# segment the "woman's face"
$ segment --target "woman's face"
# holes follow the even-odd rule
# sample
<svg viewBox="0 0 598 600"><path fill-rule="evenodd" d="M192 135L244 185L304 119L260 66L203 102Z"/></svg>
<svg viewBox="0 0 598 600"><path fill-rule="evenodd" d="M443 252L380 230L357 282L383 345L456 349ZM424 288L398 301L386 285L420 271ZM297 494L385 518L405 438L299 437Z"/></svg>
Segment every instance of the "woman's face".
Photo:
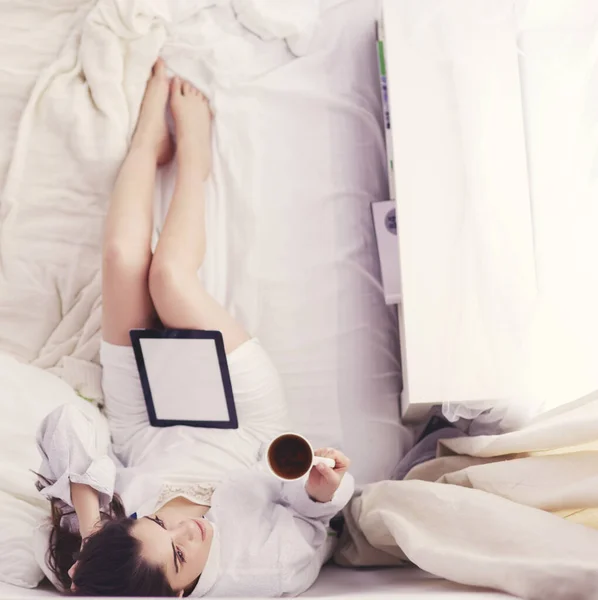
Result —
<svg viewBox="0 0 598 600"><path fill-rule="evenodd" d="M182 592L196 581L203 571L206 564L214 532L210 522L202 518L192 518L188 515L175 509L167 509L138 520L132 528L132 533L142 544L142 556L151 564L160 565L165 573L170 584L173 589Z"/></svg>

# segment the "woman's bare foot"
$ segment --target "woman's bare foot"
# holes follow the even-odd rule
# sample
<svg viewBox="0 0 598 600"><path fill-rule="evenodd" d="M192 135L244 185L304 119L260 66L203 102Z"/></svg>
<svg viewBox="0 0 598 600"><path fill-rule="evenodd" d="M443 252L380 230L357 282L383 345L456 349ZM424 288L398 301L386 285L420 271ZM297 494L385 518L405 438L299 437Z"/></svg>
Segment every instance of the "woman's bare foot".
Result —
<svg viewBox="0 0 598 600"><path fill-rule="evenodd" d="M157 165L162 165L170 161L174 153L172 141L167 126L165 113L169 92L169 82L164 61L159 58L153 67L152 75L148 81L132 143L132 147L142 147L150 150L155 153Z"/></svg>
<svg viewBox="0 0 598 600"><path fill-rule="evenodd" d="M177 140L177 153L179 165L183 166L188 165L190 169L197 170L204 181L209 176L212 165L211 136L211 123L212 117L208 101L203 94L187 81L174 77L171 84L171 108L175 123Z"/></svg>

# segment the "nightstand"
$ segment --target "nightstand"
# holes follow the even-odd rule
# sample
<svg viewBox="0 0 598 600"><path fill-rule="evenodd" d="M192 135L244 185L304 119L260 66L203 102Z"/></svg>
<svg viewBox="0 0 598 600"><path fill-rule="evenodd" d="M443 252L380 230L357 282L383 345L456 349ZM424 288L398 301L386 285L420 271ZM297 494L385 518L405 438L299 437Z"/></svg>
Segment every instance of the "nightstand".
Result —
<svg viewBox="0 0 598 600"><path fill-rule="evenodd" d="M394 150L394 180L401 294L398 307L403 375L402 414L406 422L421 419L432 406L443 402L477 404L519 397L524 376L519 345L537 294L532 220L516 31L508 19L492 27L476 22L475 5L457 12L410 10L416 2L405 0L383 0L383 21L392 145Z"/></svg>

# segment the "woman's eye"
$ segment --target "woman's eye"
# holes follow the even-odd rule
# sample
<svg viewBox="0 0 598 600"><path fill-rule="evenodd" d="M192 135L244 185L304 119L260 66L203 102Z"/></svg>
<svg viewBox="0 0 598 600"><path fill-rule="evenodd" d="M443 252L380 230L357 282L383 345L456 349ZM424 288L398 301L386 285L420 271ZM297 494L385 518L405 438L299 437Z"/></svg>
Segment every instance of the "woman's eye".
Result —
<svg viewBox="0 0 598 600"><path fill-rule="evenodd" d="M178 548L177 549L177 554L179 558L182 563L185 563L185 557L183 552Z"/></svg>
<svg viewBox="0 0 598 600"><path fill-rule="evenodd" d="M158 517L156 515L155 519L156 523L162 527L165 528L164 522Z"/></svg>

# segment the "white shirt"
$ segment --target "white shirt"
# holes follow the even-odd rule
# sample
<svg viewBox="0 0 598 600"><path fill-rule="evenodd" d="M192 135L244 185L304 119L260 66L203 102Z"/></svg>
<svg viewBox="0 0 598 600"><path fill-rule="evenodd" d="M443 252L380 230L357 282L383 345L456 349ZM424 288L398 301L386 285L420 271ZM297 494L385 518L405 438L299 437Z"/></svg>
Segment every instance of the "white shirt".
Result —
<svg viewBox="0 0 598 600"><path fill-rule="evenodd" d="M293 596L302 593L314 583L323 564L330 558L335 541L328 528L330 519L348 503L354 491L353 476L346 474L331 503L313 502L306 493L304 480L282 483L260 466L238 473L217 487L212 499L212 507L206 516L214 525L215 533L206 567L192 596L264 596L268 597Z"/></svg>
<svg viewBox="0 0 598 600"><path fill-rule="evenodd" d="M323 564L330 557L335 540L328 530L329 520L348 503L354 491L354 480L350 474L346 474L332 501L327 503L316 503L307 496L304 480L283 483L270 474L261 463L252 467L229 474L217 486L211 498L211 508L206 516L213 524L215 533L206 566L192 596L292 596L303 592L313 584ZM90 415L73 405L65 405L48 415L38 430L37 442L43 458L39 473L55 483L40 492L47 498L56 497L71 506L70 481L86 484L100 492L101 507L106 507L116 489L125 502L126 510L141 517L156 510L162 483L145 472L135 478L135 469L124 469L109 455L111 446ZM40 566L51 581L61 588L45 562L50 527L46 524L38 529L35 540L35 553ZM72 530L79 529L75 514L65 518L65 524ZM119 490L119 481L129 489Z"/></svg>

